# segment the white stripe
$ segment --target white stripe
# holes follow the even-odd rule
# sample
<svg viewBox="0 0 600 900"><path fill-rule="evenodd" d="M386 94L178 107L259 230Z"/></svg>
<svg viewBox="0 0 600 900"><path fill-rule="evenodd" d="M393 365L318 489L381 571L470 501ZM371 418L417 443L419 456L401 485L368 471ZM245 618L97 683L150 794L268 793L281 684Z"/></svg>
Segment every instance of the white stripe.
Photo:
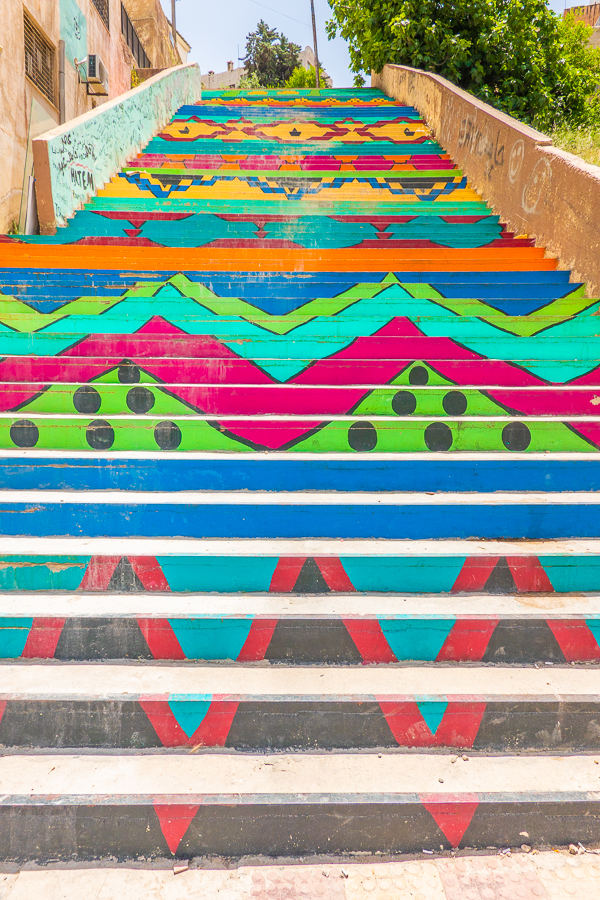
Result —
<svg viewBox="0 0 600 900"><path fill-rule="evenodd" d="M495 461L594 461L600 464L600 452L546 452L536 453L514 452L428 452L410 453L352 452L342 453L280 452L272 450L257 451L183 452L172 451L164 452L133 451L55 450L0 449L0 459L14 460L25 459L58 459L62 460L81 459L88 461L97 460L175 460L195 462L228 461L238 462L264 460L293 462L298 461L321 463L332 461L381 463L386 462L442 462L447 460L476 462Z"/></svg>
<svg viewBox="0 0 600 900"><path fill-rule="evenodd" d="M575 415L565 412L560 418L555 414L530 416L525 414L498 416L500 415L460 416L435 415L425 416L397 416L392 412L388 415L377 415L365 413L361 415L340 415L316 412L309 415L301 414L266 414L248 415L235 413L205 414L190 413L189 415L176 414L168 415L105 414L109 421L137 421L141 422L184 421L218 422L224 425L234 422L269 422L273 423L288 422L358 422L362 421L379 422L434 422L441 421L446 423L473 422L512 422L516 421L533 422L554 422L561 424L563 420L570 422L581 422L596 423L600 422L600 415ZM96 416L76 414L36 413L21 410L13 413L0 412L0 420L20 420L25 416L30 421L68 421L84 425L88 420L96 421L104 415L99 412Z"/></svg>
<svg viewBox="0 0 600 900"><path fill-rule="evenodd" d="M354 667L349 666L333 667L282 665L245 666L238 664L165 666L157 663L128 664L92 663L75 667L69 663L30 663L26 665L1 665L0 699L16 694L25 699L35 696L102 697L118 698L131 694L188 694L306 696L322 695L349 699L352 695L416 695L424 698L469 697L507 698L518 695L520 700L527 700L527 695L549 698L574 696L585 697L600 704L600 669L574 667L516 667L413 665Z"/></svg>
<svg viewBox="0 0 600 900"><path fill-rule="evenodd" d="M329 794L339 804L339 795L392 794L400 800L406 794L413 803L419 794L441 795L502 793L533 800L539 795L556 793L556 801L572 801L574 792L584 792L583 799L600 799L600 775L593 755L531 755L469 756L468 762L454 761L456 753L404 753L394 751L378 753L334 753L258 754L212 751L193 754L66 754L56 753L4 755L0 760L0 784L3 801L26 796L30 802L39 797L59 805L62 795L80 798L96 797L110 803L112 794L136 803L141 796L149 802L162 797L170 804L178 797L196 797L199 804L214 794L225 795L233 806L254 795L263 804L265 794L297 804L313 796L326 804Z"/></svg>
<svg viewBox="0 0 600 900"><path fill-rule="evenodd" d="M600 389L598 385L589 384L581 385L544 385L518 386L494 384L458 384L450 383L446 385L434 384L422 385L400 384L393 385L377 383L373 384L353 383L344 384L314 383L307 384L279 383L254 384L230 382L157 382L153 380L143 381L144 371L140 369L140 381L134 384L122 383L88 382L92 386L101 386L104 390L111 388L126 392L137 386L147 386L160 389L183 388L221 390L242 389L250 392L267 390L274 391L312 391L316 389L331 391L366 390L371 391L384 391L394 394L405 389L410 392L435 391L440 392L447 391L495 391L552 393L591 392ZM5 386L11 390L15 387L48 384L46 380L33 378L27 381L8 381L0 382L0 392ZM56 381L52 383L54 388L69 387L81 387L81 381ZM161 362L169 358L161 356ZM24 357L12 357L16 360L20 360Z"/></svg>
<svg viewBox="0 0 600 900"><path fill-rule="evenodd" d="M523 541L448 540L340 539L197 539L74 537L14 537L0 536L0 556L18 554L33 556L88 555L185 556L294 557L311 557L396 556L400 557L511 556L586 555L600 557L600 539L587 539Z"/></svg>
<svg viewBox="0 0 600 900"><path fill-rule="evenodd" d="M52 617L169 618L214 618L219 621L225 618L308 619L312 621L335 617L359 619L364 618L398 617L424 620L459 616L463 618L490 619L505 618L529 620L600 618L600 594L572 594L506 595L494 596L492 606L488 594L453 595L449 594L337 594L329 595L262 594L132 593L118 594L106 592L74 594L64 593L21 592L0 595L0 617Z"/></svg>
<svg viewBox="0 0 600 900"><path fill-rule="evenodd" d="M158 492L114 491L6 490L0 490L0 503L40 504L47 503L63 505L68 503L86 505L150 505L217 506L225 505L242 506L403 506L458 506L475 505L479 506L522 505L600 505L600 492L524 493L515 492L479 493L419 493L415 492L389 493L250 491Z"/></svg>

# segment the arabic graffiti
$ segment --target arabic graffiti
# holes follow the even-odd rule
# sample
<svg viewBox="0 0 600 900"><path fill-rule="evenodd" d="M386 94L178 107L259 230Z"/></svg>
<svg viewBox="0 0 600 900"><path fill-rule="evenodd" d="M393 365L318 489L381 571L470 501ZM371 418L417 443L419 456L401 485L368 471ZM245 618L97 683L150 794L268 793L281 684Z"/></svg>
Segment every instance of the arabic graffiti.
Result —
<svg viewBox="0 0 600 900"><path fill-rule="evenodd" d="M141 85L118 101L99 107L93 115L86 117L72 128L67 127L48 138L48 152L53 202L56 224L61 227L102 186L114 175L130 156L135 154L182 105L195 102L201 97L200 72L197 66L191 65L170 72L154 83Z"/></svg>

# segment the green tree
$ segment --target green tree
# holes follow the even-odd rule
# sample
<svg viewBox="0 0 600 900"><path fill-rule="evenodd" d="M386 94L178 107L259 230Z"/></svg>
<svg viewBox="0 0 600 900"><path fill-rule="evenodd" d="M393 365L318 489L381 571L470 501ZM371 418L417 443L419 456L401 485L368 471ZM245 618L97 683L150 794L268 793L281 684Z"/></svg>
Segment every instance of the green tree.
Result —
<svg viewBox="0 0 600 900"><path fill-rule="evenodd" d="M246 45L246 53L244 64L248 75L257 75L260 87L283 87L294 71L300 64L300 46L293 43L275 29L272 29L261 19L255 32L247 34Z"/></svg>
<svg viewBox="0 0 600 900"><path fill-rule="evenodd" d="M507 113L545 128L560 117L582 122L594 107L595 86L600 80L600 53L587 47L588 29L568 20L563 21L548 9L545 0L329 0L334 14L327 26L331 38L339 32L349 42L352 70L356 73L355 84L365 83L360 73L371 70L380 71L386 63L402 64L437 73Z"/></svg>
<svg viewBox="0 0 600 900"><path fill-rule="evenodd" d="M311 66L307 69L302 66L298 66L293 72L286 82L286 87L299 89L316 87L316 71L315 66ZM326 86L324 70L319 65L320 79L321 86Z"/></svg>

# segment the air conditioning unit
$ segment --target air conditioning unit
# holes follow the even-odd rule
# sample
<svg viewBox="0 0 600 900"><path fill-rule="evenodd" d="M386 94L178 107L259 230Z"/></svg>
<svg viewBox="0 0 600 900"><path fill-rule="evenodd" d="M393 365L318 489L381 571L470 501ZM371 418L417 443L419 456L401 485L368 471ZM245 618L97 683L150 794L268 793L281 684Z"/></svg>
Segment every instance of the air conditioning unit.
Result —
<svg viewBox="0 0 600 900"><path fill-rule="evenodd" d="M87 74L88 94L103 96L107 96L109 92L109 77L108 72L103 62L97 54L89 54L87 60ZM90 91L90 85L94 85L94 89Z"/></svg>

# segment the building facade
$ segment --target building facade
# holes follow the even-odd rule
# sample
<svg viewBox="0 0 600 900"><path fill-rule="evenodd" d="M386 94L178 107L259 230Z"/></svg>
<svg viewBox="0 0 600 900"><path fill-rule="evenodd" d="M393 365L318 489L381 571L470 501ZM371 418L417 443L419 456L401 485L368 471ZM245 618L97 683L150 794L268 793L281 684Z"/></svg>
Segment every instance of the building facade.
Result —
<svg viewBox="0 0 600 900"><path fill-rule="evenodd" d="M571 13L577 21L581 21L588 25L592 26L594 30L589 41L590 45L594 47L600 47L600 2L583 6L574 7L564 10L564 17Z"/></svg>
<svg viewBox="0 0 600 900"><path fill-rule="evenodd" d="M239 88L242 77L247 74L244 67L234 67L233 61L227 62L227 70L219 73L212 71L202 75L202 85L205 90L220 90L235 89ZM300 63L306 70L315 65L315 58L313 49L307 45L304 50L300 53ZM332 87L332 80L325 72L325 86Z"/></svg>
<svg viewBox="0 0 600 900"><path fill-rule="evenodd" d="M164 51L165 41L170 41L168 22L157 0L147 0L146 7L152 6L157 20L152 42L145 44L145 18L138 27L136 16L143 4L137 0L10 0L3 8L3 26L0 53L0 211L0 233L11 231L33 231L36 222L33 182L32 140L57 125L83 114L130 89L133 68L167 68L180 62L177 52Z"/></svg>

